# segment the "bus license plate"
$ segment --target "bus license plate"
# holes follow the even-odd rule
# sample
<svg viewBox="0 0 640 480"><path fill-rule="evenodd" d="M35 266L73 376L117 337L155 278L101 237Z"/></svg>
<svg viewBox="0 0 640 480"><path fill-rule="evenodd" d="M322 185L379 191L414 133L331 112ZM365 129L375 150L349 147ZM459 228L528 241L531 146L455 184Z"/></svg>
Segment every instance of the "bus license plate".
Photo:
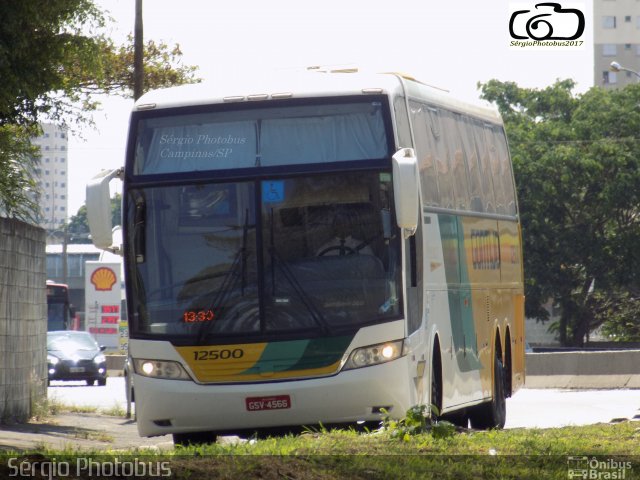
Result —
<svg viewBox="0 0 640 480"><path fill-rule="evenodd" d="M279 395L281 396L259 397L250 397L246 398L246 409L249 411L274 410L291 408L291 401L289 395Z"/></svg>

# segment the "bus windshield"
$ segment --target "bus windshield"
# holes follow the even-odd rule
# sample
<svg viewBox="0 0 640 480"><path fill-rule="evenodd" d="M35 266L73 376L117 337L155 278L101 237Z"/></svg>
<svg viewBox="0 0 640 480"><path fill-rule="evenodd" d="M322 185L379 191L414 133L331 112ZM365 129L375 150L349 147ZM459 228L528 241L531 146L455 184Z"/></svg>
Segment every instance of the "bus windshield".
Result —
<svg viewBox="0 0 640 480"><path fill-rule="evenodd" d="M351 103L319 104L197 113L144 118L137 123L133 174L143 175L278 166L284 165L355 161L386 158L389 154L381 101L373 100Z"/></svg>
<svg viewBox="0 0 640 480"><path fill-rule="evenodd" d="M70 315L69 295L67 285L49 283L48 281L46 286L47 300L47 331L67 330L72 327Z"/></svg>
<svg viewBox="0 0 640 480"><path fill-rule="evenodd" d="M68 322L66 316L67 307L65 303L58 303L50 302L48 305L48 331L66 330L68 327Z"/></svg>
<svg viewBox="0 0 640 480"><path fill-rule="evenodd" d="M316 329L322 335L400 317L400 242L398 229L392 229L391 174L387 171L361 171L352 173L307 175L293 178L132 188L128 191L129 241L129 265L132 270L132 334L184 336L193 341L204 343L235 335L307 332Z"/></svg>

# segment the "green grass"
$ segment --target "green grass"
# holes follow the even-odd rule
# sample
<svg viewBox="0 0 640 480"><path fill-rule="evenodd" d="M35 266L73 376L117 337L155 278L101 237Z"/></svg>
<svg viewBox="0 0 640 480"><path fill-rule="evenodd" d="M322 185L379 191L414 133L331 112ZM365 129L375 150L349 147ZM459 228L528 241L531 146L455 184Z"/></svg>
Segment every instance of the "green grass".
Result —
<svg viewBox="0 0 640 480"><path fill-rule="evenodd" d="M624 468L624 477L611 476L612 471L605 469L599 478L640 478L640 422L624 422L622 423L552 429L514 429L498 431L463 431L446 438L435 438L429 433L411 436L405 441L393 436L387 431L364 434L353 431L321 431L226 445L217 444L174 449L170 451L138 450L127 452L79 452L72 447L64 451L47 451L38 453L61 460L66 456L90 455L112 461L115 454L119 458L169 462L174 479L228 478L297 479L420 479L424 478L523 479L567 479L572 457L596 458L602 461L631 462L632 468Z"/></svg>
<svg viewBox="0 0 640 480"><path fill-rule="evenodd" d="M178 478L188 478L190 473L205 471L213 478L233 478L237 476L270 478L267 472L275 473L273 478L351 478L374 479L471 478L478 479L567 478L569 457L623 458L636 463L636 474L640 474L640 465L637 461L640 454L640 423L626 422L621 424L553 429L519 429L496 431L466 431L447 438L435 439L430 433L413 436L406 441L394 438L387 432L375 433L363 435L352 431L339 431L292 436L229 446L213 445L175 450L172 464ZM625 472L625 478L635 478L633 469Z"/></svg>
<svg viewBox="0 0 640 480"><path fill-rule="evenodd" d="M113 406L108 408L101 408L94 406L87 406L63 403L55 398L49 398L38 403L32 407L32 420L36 421L45 419L52 416L62 413L70 413L101 414L116 417L126 417L126 409L115 401Z"/></svg>
<svg viewBox="0 0 640 480"><path fill-rule="evenodd" d="M101 413L108 416L119 417L124 417L126 416L126 412L125 408L115 401L113 406L109 408L105 408L100 410Z"/></svg>

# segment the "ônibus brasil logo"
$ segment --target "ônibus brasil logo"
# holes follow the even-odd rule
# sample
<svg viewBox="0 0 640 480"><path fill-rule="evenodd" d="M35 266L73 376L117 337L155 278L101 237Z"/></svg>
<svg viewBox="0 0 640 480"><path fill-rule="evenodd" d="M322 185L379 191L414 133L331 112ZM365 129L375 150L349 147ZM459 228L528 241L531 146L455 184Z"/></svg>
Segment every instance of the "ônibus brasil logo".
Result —
<svg viewBox="0 0 640 480"><path fill-rule="evenodd" d="M585 16L579 5L564 6L559 3L549 2L530 4L514 3L510 5L509 33L511 38L510 47L579 47L583 45L581 38L585 30Z"/></svg>

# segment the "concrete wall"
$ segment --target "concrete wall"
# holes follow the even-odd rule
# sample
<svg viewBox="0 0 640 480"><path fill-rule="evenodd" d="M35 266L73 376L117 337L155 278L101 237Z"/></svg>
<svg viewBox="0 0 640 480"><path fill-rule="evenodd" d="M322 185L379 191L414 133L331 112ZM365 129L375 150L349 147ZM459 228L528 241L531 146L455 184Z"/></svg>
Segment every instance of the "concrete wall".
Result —
<svg viewBox="0 0 640 480"><path fill-rule="evenodd" d="M46 355L46 289L45 230L18 221L0 218L0 423L27 421L32 413L32 408L35 403L46 398L47 386Z"/></svg>
<svg viewBox="0 0 640 480"><path fill-rule="evenodd" d="M597 351L593 352L585 351L531 353L526 355L526 387L531 388L640 388L640 350L624 350L620 351Z"/></svg>
<svg viewBox="0 0 640 480"><path fill-rule="evenodd" d="M117 376L123 373L126 357L126 355L106 355L107 363L107 369L111 375Z"/></svg>

